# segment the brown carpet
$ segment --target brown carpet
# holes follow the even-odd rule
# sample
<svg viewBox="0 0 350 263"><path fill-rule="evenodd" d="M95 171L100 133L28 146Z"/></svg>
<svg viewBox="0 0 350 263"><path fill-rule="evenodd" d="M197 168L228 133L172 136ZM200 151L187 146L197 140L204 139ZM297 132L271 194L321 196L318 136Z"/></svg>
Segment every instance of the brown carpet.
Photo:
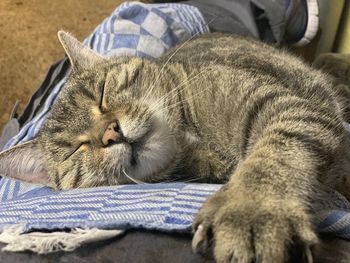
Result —
<svg viewBox="0 0 350 263"><path fill-rule="evenodd" d="M51 64L65 55L57 39L57 31L63 29L71 32L81 40L90 33L95 27L99 23L107 16L123 1L121 0L100 0L96 1L78 0L0 0L0 130L8 119L12 107L18 99L22 110L30 96L42 81L45 74Z"/></svg>

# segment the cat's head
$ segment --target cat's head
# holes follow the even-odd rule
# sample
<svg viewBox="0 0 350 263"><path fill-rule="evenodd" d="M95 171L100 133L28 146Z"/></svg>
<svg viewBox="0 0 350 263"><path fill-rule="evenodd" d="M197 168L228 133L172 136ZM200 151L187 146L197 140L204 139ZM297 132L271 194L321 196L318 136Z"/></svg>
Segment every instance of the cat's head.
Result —
<svg viewBox="0 0 350 263"><path fill-rule="evenodd" d="M114 185L134 181L152 181L159 180L175 165L177 152L177 146L174 131L169 124L166 115L151 103L151 91L142 85L148 85L144 69L150 61L126 57L107 59L84 46L77 40L67 33L60 31L59 38L70 60L72 67L72 73L59 97L53 106L50 115L35 140L17 146L0 154L0 174L25 181L44 184L60 189L106 185Z"/></svg>

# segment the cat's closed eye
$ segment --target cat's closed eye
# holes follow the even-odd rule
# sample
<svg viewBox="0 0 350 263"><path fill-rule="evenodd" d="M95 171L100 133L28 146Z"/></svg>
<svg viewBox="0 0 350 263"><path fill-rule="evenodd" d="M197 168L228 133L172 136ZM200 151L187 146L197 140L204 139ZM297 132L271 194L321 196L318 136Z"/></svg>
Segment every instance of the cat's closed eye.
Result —
<svg viewBox="0 0 350 263"><path fill-rule="evenodd" d="M64 159L65 162L67 160L79 151L87 148L91 143L90 141L84 141L79 143L72 149L74 150L70 151Z"/></svg>
<svg viewBox="0 0 350 263"><path fill-rule="evenodd" d="M104 101L105 89L105 82L104 82L100 85L101 93L99 101L99 108L102 113L106 110Z"/></svg>

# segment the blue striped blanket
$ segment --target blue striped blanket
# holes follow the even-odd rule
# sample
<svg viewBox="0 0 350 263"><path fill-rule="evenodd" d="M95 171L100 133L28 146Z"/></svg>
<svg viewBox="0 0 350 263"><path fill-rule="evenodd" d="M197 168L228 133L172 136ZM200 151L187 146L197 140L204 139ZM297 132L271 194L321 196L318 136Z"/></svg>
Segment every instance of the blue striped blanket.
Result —
<svg viewBox="0 0 350 263"><path fill-rule="evenodd" d="M153 184L131 185L83 189L55 192L49 188L17 181L6 178L0 178L0 231L9 225L22 224L24 233L36 229L94 228L115 229L139 228L154 229L165 231L172 231L189 232L192 220L207 197L219 190L220 185L173 183L174 184ZM208 27L199 11L195 8L187 5L175 4L148 5L139 3L131 3L127 2L118 7L111 16L105 19L83 43L97 51L108 56L126 55L149 57L158 57L175 44L182 42L197 34L205 33L209 31ZM332 233L341 237L350 238L350 205L346 199L336 192L329 191L325 200L317 206L316 224L320 232ZM22 142L32 139L37 133L45 119L52 104L64 86L65 79L62 79L56 86L46 102L45 109L38 114L34 119L23 127L20 132L7 143L5 149Z"/></svg>

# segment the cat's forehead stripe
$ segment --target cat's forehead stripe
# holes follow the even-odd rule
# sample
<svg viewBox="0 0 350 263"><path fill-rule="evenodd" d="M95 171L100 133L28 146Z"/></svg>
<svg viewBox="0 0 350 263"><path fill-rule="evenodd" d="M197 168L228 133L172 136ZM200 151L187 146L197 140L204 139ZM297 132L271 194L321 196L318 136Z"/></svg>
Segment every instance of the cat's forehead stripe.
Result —
<svg viewBox="0 0 350 263"><path fill-rule="evenodd" d="M94 105L90 107L91 112L95 119L97 119L102 116L102 113L99 107L95 105Z"/></svg>
<svg viewBox="0 0 350 263"><path fill-rule="evenodd" d="M85 142L89 140L89 139L88 135L82 134L84 135L79 135L78 137L78 141L83 142Z"/></svg>

